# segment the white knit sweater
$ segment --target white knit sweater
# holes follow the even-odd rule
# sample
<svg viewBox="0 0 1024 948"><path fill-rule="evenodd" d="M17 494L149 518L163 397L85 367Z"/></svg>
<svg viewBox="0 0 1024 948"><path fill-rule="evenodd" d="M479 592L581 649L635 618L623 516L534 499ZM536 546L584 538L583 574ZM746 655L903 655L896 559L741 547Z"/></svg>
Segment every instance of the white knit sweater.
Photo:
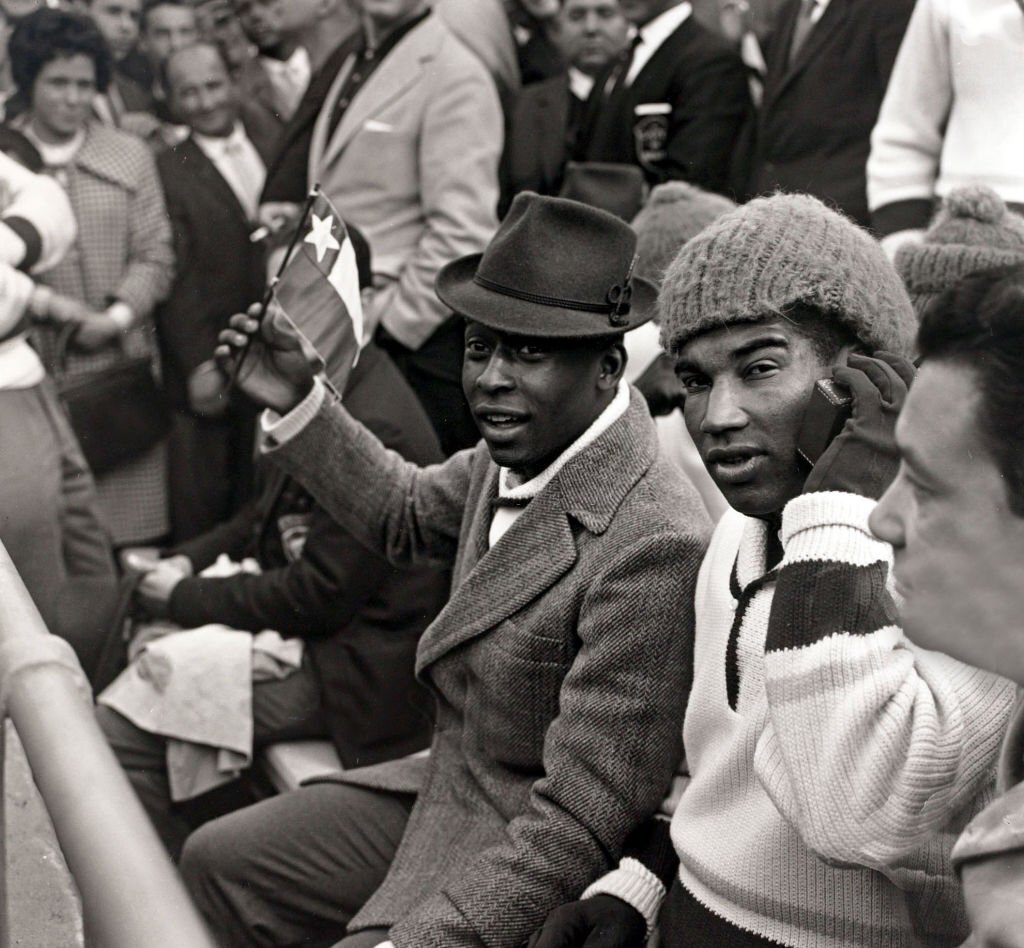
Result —
<svg viewBox="0 0 1024 948"><path fill-rule="evenodd" d="M795 498L785 510L781 537L785 553L780 567L765 574L766 525L730 511L719 523L697 582L695 676L683 730L690 780L676 808L671 827L683 885L706 907L736 926L787 946L812 947L956 945L966 936L966 920L948 856L958 833L991 796L997 752L1014 700L1014 685L908 643L895 623L895 609L889 590L890 547L872 538L866 522L874 502L851 494L819 493Z"/></svg>
<svg viewBox="0 0 1024 948"><path fill-rule="evenodd" d="M868 199L876 227L882 235L926 226L931 215L933 198L946 196L953 188L978 183L989 185L1007 202L1024 203L1024 12L1017 0L917 0L872 137L872 149L867 168Z"/></svg>

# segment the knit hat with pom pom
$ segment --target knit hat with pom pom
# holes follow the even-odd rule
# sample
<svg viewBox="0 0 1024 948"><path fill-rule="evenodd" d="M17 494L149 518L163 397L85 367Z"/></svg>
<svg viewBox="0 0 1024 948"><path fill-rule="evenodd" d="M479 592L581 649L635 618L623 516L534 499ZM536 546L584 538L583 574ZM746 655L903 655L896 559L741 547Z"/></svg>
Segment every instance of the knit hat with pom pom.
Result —
<svg viewBox="0 0 1024 948"><path fill-rule="evenodd" d="M707 226L736 207L734 202L723 196L707 192L683 181L673 181L659 185L653 189L645 205L633 220L632 225L638 237L637 249L638 259L636 273L659 285L667 268L681 247Z"/></svg>
<svg viewBox="0 0 1024 948"><path fill-rule="evenodd" d="M933 299L971 273L1024 262L1024 217L1009 211L1001 198L991 189L978 185L953 190L944 200L922 242L905 244L896 252L895 265L907 287L916 311L919 316Z"/></svg>
<svg viewBox="0 0 1024 948"><path fill-rule="evenodd" d="M778 318L796 303L809 306L851 331L870 350L885 349L902 355L911 353L917 325L907 292L879 244L857 225L809 195L779 194L751 201L721 218L684 245L665 273L658 304L664 349L675 353L693 336L732 324Z"/></svg>

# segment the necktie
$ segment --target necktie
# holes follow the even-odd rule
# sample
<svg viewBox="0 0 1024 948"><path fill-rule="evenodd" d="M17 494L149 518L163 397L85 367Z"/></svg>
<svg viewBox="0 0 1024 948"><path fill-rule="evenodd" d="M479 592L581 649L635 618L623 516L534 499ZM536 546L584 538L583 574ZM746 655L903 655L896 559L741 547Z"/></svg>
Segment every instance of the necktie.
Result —
<svg viewBox="0 0 1024 948"><path fill-rule="evenodd" d="M608 99L614 98L620 93L624 86L637 48L642 41L641 32L636 33L627 51L625 51L605 86L605 94Z"/></svg>
<svg viewBox="0 0 1024 948"><path fill-rule="evenodd" d="M817 7L817 0L801 0L801 8L795 26L789 53L789 64L793 63L809 35L814 25L813 16Z"/></svg>

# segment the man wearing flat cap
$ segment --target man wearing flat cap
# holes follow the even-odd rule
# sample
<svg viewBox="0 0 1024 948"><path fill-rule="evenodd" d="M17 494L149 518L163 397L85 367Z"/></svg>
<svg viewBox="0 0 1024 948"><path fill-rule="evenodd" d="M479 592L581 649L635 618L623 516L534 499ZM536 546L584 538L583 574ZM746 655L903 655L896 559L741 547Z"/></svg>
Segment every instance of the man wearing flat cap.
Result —
<svg viewBox="0 0 1024 948"><path fill-rule="evenodd" d="M694 582L707 528L700 500L657 453L655 431L642 396L623 382L622 334L649 319L655 291L634 276L636 239L630 228L610 214L565 200L520 194L486 252L450 262L438 276L437 295L466 320L463 388L483 441L436 467L418 468L384 449L314 377L298 341L277 314L263 321L236 315L218 351L223 363L251 339L241 376L246 393L272 410L262 420L263 450L303 483L343 526L395 564L437 563L454 569L452 598L418 643L417 673L435 697L436 724L429 756L348 772L209 823L187 842L181 865L187 885L220 941L233 945L328 944L349 929L344 947L447 948L520 945L547 912L615 862L629 834L658 807L680 753L682 717L692 664Z"/></svg>

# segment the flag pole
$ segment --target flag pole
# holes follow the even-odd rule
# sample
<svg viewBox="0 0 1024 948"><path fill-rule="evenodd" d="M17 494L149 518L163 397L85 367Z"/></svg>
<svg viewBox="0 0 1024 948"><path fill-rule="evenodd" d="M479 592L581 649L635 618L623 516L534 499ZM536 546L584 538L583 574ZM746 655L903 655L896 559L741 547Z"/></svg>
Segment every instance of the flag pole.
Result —
<svg viewBox="0 0 1024 948"><path fill-rule="evenodd" d="M283 274L295 251L309 215L320 192L320 184L316 183L310 191L303 206L296 228L276 273L266 288L256 320L261 324ZM224 397L229 397L235 389L242 365L248 353L252 336L248 336L236 359L230 373Z"/></svg>

